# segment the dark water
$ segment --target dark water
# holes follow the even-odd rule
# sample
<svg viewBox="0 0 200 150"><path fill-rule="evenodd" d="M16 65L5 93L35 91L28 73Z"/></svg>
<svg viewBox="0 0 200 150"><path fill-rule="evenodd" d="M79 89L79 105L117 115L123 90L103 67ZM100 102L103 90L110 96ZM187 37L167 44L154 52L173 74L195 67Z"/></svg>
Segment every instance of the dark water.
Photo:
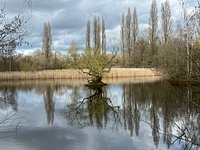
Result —
<svg viewBox="0 0 200 150"><path fill-rule="evenodd" d="M137 81L130 79L131 82L125 82L113 83L101 88L90 89L84 86L80 80L75 82L67 81L52 82L48 81L43 82L9 83L1 83L0 88L0 150L78 150L82 149L87 150L150 150L157 149L162 150L169 149L173 150L186 149L197 149L200 144L200 86L184 85L172 85L166 81L144 80Z"/></svg>

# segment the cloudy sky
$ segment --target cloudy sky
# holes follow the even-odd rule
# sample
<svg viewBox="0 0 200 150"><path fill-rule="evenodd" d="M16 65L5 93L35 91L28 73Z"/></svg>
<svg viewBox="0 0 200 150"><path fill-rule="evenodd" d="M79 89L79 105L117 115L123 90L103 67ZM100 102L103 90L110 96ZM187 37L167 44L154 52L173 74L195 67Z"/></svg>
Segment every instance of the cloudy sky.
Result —
<svg viewBox="0 0 200 150"><path fill-rule="evenodd" d="M29 0L0 0L0 6L3 7L6 3L6 9L5 9L8 18L12 16L17 14L21 14L30 19L28 29L30 31L30 35L27 37L29 42L32 44L32 47L28 46L23 46L17 49L20 51L25 51L29 52L34 50L41 49L42 43L42 39L43 25L45 21L49 21L52 27L53 44L53 48L57 50L63 51L67 49L67 48L73 39L77 44L81 45L85 45L85 37L86 23L89 18L92 22L92 18L96 15L101 17L104 16L106 25L107 43L111 43L120 39L120 28L121 16L123 12L127 12L128 7L132 8L136 7L137 10L140 28L142 30L148 27L149 13L151 2L151 0L32 0L31 7L28 6ZM180 13L180 0L169 0L171 5L173 19L175 20ZM196 0L186 0L188 5L193 6L196 2ZM158 9L160 12L160 5L163 0L157 0L158 5Z"/></svg>

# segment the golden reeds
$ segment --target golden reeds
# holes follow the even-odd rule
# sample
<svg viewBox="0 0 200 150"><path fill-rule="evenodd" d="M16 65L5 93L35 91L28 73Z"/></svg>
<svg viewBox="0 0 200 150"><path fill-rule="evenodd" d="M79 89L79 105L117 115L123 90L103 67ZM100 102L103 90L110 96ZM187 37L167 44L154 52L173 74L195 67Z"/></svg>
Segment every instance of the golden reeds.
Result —
<svg viewBox="0 0 200 150"><path fill-rule="evenodd" d="M30 72L0 72L0 81L17 80L33 80L38 79L36 80L45 79L84 79L89 77L77 70L69 69L65 69L67 70L49 70ZM148 77L159 76L160 74L154 70L153 69L145 68L112 68L110 72L105 74L105 78L113 78L132 77Z"/></svg>
<svg viewBox="0 0 200 150"><path fill-rule="evenodd" d="M160 76L160 75L155 69L145 68L112 68L110 72L111 73L106 74L105 77L119 78L122 77L145 77Z"/></svg>

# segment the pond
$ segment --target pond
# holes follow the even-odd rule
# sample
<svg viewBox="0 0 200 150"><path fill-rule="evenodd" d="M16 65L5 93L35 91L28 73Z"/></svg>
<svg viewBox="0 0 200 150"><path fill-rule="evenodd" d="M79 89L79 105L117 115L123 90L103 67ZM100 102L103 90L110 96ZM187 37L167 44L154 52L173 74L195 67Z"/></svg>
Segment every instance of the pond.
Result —
<svg viewBox="0 0 200 150"><path fill-rule="evenodd" d="M17 82L13 83L7 82L2 82L0 86L0 150L78 150L82 149L87 150L152 150L156 149L163 150L168 149L172 150L185 149L200 149L200 86L187 84L181 85L173 85L164 80L152 78L141 78L137 79L118 79L110 81L106 81L109 85L93 89L84 86L85 81L77 80L35 81Z"/></svg>

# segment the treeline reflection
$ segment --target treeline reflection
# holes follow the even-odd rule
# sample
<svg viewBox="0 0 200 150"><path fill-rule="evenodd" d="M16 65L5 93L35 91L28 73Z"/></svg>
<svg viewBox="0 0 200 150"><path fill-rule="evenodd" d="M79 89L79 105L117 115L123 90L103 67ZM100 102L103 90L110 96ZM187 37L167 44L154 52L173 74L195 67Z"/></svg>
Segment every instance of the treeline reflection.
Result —
<svg viewBox="0 0 200 150"><path fill-rule="evenodd" d="M17 101L18 97L16 88L12 88L4 87L2 88L0 88L0 109L6 110L7 109L10 107L11 107L13 111L17 111L18 109L18 103Z"/></svg>
<svg viewBox="0 0 200 150"><path fill-rule="evenodd" d="M169 148L172 144L180 142L184 149L190 149L194 144L197 148L200 144L200 114L199 116L200 108L200 87L196 86L187 85L179 86L173 86L166 82L156 82L154 83L127 84L121 85L122 95L117 95L121 97L121 106L113 106L112 101L108 96L107 92L110 90L109 87L104 88L95 90L87 89L88 96L82 100L72 104L68 106L68 111L66 111L66 115L73 125L88 126L95 126L99 129L101 128L105 128L107 124L111 124L116 128L122 127L130 132L130 136L134 135L139 136L140 132L140 126L141 122L145 122L151 127L152 131L152 135L153 141L157 148L161 139ZM76 100L72 100L73 102Z"/></svg>
<svg viewBox="0 0 200 150"><path fill-rule="evenodd" d="M99 129L107 126L108 119L109 120L111 120L115 122L116 124L119 113L119 106L113 106L111 99L107 96L106 89L98 88L94 89L90 89L84 88L84 90L86 90L87 95L88 96L79 101L72 99L73 103L69 105L68 106L69 109L66 110L65 115L65 116L69 118L71 125L79 125L82 127L92 125L90 126L95 126ZM76 103L73 102L77 101L76 102Z"/></svg>
<svg viewBox="0 0 200 150"><path fill-rule="evenodd" d="M151 127L152 136L152 140L157 148L161 140L170 148L172 144L180 142L183 149L189 149L194 146L198 147L200 144L200 86L196 86L188 84L177 86L172 85L168 82L162 81L163 82L123 84L117 85L117 91L111 84L102 88L90 89L84 86L52 84L36 85L26 85L20 86L18 85L0 86L0 109L4 110L10 108L14 111L18 111L18 91L33 91L43 96L44 108L46 110L47 124L53 124L54 120L55 106L56 102L55 95L65 95L67 91L71 91L68 100L70 102L61 113L68 121L72 125L81 127L94 126L98 129L107 128L111 127L117 130L122 128L124 130L129 132L130 136L139 136L143 130L141 124L144 123ZM120 105L116 105L113 103L117 97ZM117 95L112 94L117 93Z"/></svg>

